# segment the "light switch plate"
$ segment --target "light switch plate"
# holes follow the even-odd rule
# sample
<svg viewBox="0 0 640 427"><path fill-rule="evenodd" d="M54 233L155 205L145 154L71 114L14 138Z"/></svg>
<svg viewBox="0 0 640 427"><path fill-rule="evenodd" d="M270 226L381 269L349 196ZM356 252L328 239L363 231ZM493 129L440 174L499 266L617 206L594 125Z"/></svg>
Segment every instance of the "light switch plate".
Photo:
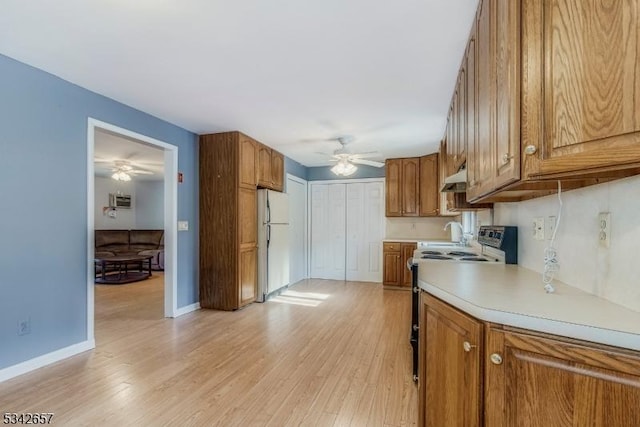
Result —
<svg viewBox="0 0 640 427"><path fill-rule="evenodd" d="M188 221L178 221L178 231L188 231L189 229L189 225Z"/></svg>

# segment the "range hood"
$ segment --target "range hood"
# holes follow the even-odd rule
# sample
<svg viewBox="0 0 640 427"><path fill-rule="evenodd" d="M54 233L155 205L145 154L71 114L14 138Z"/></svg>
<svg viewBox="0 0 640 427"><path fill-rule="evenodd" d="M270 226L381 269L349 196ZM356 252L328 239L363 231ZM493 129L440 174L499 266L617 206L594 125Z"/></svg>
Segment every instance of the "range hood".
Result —
<svg viewBox="0 0 640 427"><path fill-rule="evenodd" d="M456 173L445 178L443 186L440 192L450 192L461 193L466 192L467 173L466 169L461 169Z"/></svg>

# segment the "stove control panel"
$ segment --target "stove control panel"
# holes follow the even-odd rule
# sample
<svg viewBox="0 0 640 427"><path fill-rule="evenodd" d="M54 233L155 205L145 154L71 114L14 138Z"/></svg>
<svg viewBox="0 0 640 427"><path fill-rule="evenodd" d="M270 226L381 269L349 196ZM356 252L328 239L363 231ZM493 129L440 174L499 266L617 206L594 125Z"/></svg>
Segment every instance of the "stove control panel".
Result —
<svg viewBox="0 0 640 427"><path fill-rule="evenodd" d="M505 262L508 264L517 264L517 227L513 226L481 226L478 232L478 242L483 246L487 246L501 250L505 253Z"/></svg>

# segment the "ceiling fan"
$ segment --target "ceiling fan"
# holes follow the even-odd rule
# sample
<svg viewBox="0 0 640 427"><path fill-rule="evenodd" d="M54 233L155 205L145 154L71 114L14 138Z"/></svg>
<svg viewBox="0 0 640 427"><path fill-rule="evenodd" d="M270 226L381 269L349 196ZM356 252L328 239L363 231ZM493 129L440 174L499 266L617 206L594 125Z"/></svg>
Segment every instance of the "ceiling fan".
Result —
<svg viewBox="0 0 640 427"><path fill-rule="evenodd" d="M336 141L342 146L333 152L330 161L337 163L330 170L335 174L341 176L349 176L356 172L357 168L357 164L379 167L383 167L385 163L366 159L369 157L377 157L381 155L376 152L356 153L352 153L347 145L352 142L354 138L350 136L342 136L331 139ZM318 153L320 154L327 155L326 153Z"/></svg>
<svg viewBox="0 0 640 427"><path fill-rule="evenodd" d="M110 163L112 167L110 171L114 173L111 176L112 179L120 181L131 181L131 176L142 175L152 175L155 173L148 170L142 169L138 169L134 168L134 163L127 160L115 160L99 159L95 159L95 163Z"/></svg>

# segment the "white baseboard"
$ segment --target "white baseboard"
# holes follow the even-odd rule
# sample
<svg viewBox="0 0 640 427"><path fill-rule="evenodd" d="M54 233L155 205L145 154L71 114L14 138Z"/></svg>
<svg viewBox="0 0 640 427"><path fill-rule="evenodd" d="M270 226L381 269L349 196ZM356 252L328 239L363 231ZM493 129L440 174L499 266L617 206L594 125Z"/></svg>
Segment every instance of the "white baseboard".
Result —
<svg viewBox="0 0 640 427"><path fill-rule="evenodd" d="M0 382L2 382L15 377L51 364L78 354L95 348L95 340L87 340L34 358L0 370Z"/></svg>
<svg viewBox="0 0 640 427"><path fill-rule="evenodd" d="M178 317L183 315L200 309L200 304L199 302L186 306L182 307L176 310L173 317Z"/></svg>

